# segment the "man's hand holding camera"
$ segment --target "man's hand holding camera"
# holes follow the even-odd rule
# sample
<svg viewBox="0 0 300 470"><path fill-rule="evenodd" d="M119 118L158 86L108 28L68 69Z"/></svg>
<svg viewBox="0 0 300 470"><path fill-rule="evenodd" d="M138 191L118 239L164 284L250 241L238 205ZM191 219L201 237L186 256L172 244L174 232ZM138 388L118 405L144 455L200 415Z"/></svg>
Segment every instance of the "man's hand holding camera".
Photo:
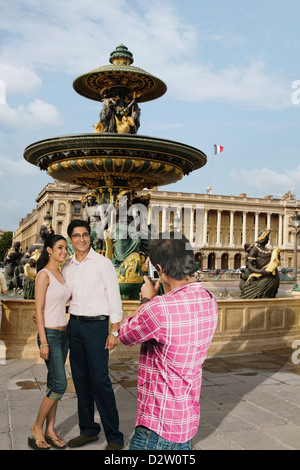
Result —
<svg viewBox="0 0 300 470"><path fill-rule="evenodd" d="M149 258L148 256L145 263L149 271L149 276L144 276L144 283L141 288L141 299L140 303L143 304L150 300L158 294L160 286L160 279L158 273L154 267L151 263Z"/></svg>
<svg viewBox="0 0 300 470"><path fill-rule="evenodd" d="M142 286L141 291L142 299L146 299L150 300L158 294L160 285L160 280L159 278L156 282L152 280L149 276L144 276L144 283Z"/></svg>

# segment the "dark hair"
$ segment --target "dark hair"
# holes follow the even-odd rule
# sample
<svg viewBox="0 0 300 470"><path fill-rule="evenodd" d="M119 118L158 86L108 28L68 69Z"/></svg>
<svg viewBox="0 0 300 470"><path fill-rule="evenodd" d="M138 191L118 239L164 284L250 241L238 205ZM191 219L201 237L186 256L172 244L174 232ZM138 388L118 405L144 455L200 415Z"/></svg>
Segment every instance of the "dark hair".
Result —
<svg viewBox="0 0 300 470"><path fill-rule="evenodd" d="M157 270L158 263L160 265L164 273L174 279L181 280L188 276L193 276L196 269L196 265L193 251L187 239L184 235L177 232L170 232L165 234L159 234L159 238L151 241L149 249L149 257L151 262Z"/></svg>
<svg viewBox="0 0 300 470"><path fill-rule="evenodd" d="M47 237L44 243L44 246L40 256L37 261L37 272L38 272L45 267L49 260L49 254L47 250L47 247L53 248L53 247L59 240L63 240L67 242L65 238L62 235L54 234Z"/></svg>
<svg viewBox="0 0 300 470"><path fill-rule="evenodd" d="M78 219L74 219L76 220L71 221L67 229L68 236L71 237L71 236L73 232L74 228L79 227L85 227L88 231L90 235L90 233L91 229L89 224L86 221Z"/></svg>

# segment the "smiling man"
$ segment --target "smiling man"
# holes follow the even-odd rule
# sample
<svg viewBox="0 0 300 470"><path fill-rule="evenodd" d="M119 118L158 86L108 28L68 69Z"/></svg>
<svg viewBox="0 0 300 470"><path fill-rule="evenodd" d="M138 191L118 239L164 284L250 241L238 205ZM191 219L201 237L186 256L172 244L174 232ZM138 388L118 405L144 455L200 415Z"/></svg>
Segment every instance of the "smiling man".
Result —
<svg viewBox="0 0 300 470"><path fill-rule="evenodd" d="M90 246L90 227L87 222L80 220L73 220L68 227L68 234L76 254L63 266L62 274L72 294L69 307L70 319L69 325L70 343L70 362L73 378L78 400L78 410L80 435L67 443L71 447L78 447L97 439L100 429L100 425L94 421L94 402L99 412L108 445L106 450L117 450L123 448L123 435L119 430L119 418L114 394L108 372L108 364L109 350L115 349L118 339L118 329L119 323L122 319L122 305L116 271L110 260L95 252ZM111 322L111 329L108 333L109 317Z"/></svg>

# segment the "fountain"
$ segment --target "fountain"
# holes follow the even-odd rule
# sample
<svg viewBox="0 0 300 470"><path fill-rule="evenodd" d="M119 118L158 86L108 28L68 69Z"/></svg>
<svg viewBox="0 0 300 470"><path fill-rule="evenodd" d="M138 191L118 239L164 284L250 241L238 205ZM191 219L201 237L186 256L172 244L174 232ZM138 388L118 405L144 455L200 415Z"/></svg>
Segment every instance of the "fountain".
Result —
<svg viewBox="0 0 300 470"><path fill-rule="evenodd" d="M132 53L123 45L119 45L110 55L110 65L102 66L75 79L73 86L76 92L89 99L102 102L99 120L92 133L72 135L51 138L31 144L25 149L24 158L29 162L48 172L51 177L65 182L82 185L89 189L97 207L99 223L94 224L92 245L111 258L117 270L122 298L136 299L143 279L144 267L143 261L147 255L147 242L137 243L129 233L123 233L135 215L126 218L120 199L125 198L127 208L137 204L145 206L145 202L137 196L137 191L175 183L183 177L205 165L207 160L206 156L202 151L188 145L163 139L138 134L140 123L140 104L160 97L166 92L167 88L163 81L147 72L131 65L133 61ZM113 234L103 230L103 219L109 208L115 209L119 228L122 233ZM149 232L147 228L140 239L149 241Z"/></svg>

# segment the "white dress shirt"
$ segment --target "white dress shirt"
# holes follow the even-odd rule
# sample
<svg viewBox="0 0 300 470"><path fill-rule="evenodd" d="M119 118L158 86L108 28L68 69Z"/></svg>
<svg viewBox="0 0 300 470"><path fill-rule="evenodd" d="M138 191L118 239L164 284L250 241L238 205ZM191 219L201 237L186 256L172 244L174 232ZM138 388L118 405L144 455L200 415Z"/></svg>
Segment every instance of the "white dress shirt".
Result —
<svg viewBox="0 0 300 470"><path fill-rule="evenodd" d="M70 300L69 313L75 315L90 316L105 315L110 317L111 323L119 323L123 317L122 304L116 270L109 259L97 253L92 248L82 262L78 262L75 255L63 265L62 274L68 287L73 295Z"/></svg>

